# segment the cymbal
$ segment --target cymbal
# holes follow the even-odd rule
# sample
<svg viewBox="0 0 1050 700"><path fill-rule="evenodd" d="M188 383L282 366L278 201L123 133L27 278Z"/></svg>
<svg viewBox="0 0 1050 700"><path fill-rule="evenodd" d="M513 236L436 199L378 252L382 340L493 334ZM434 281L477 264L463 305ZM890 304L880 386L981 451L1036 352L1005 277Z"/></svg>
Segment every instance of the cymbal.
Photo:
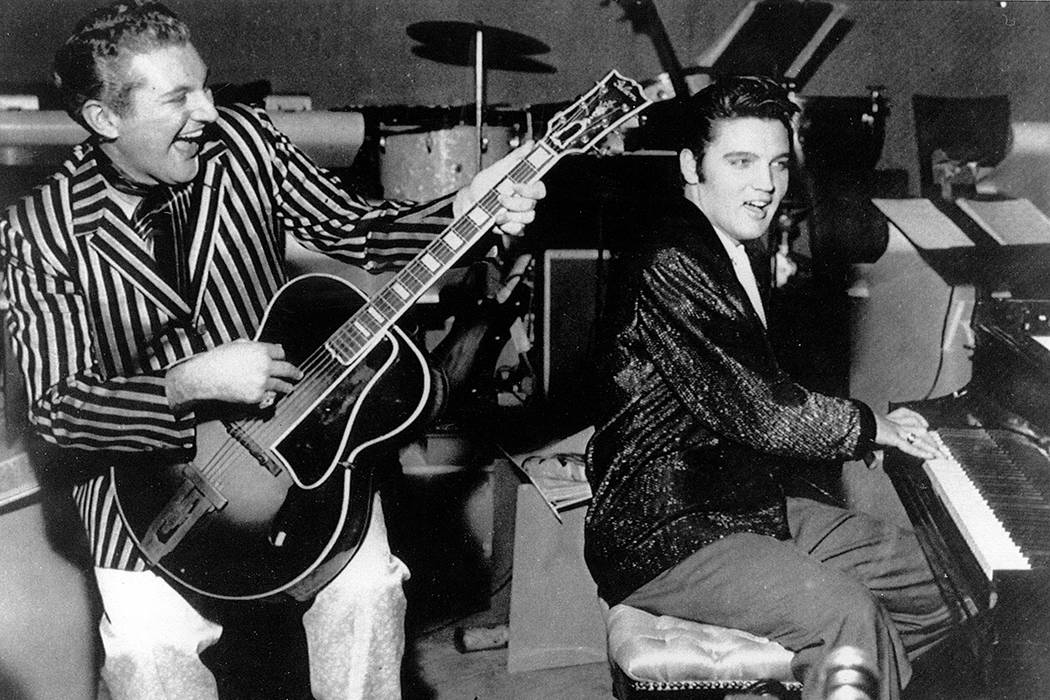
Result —
<svg viewBox="0 0 1050 700"><path fill-rule="evenodd" d="M550 47L539 40L514 31L482 24L453 21L424 21L408 25L407 34L422 44L412 48L414 55L447 64L465 66L473 65L475 60L473 42L478 31L482 32L484 53L483 58L486 68L519 72L548 73L557 72L555 67L528 56L550 52Z"/></svg>
<svg viewBox="0 0 1050 700"><path fill-rule="evenodd" d="M549 64L524 56L505 55L495 51L485 50L484 54L485 67L489 69L531 73L555 73L557 69ZM474 64L474 54L470 46L458 48L435 47L422 45L412 47L412 53L418 56L441 63L460 66L470 66Z"/></svg>
<svg viewBox="0 0 1050 700"><path fill-rule="evenodd" d="M550 51L550 47L537 39L515 31L478 23L455 21L423 21L409 25L406 30L409 36L423 43L437 46L469 44L475 37L477 31L481 30L486 44L499 46L499 50L509 54L530 55L546 53Z"/></svg>

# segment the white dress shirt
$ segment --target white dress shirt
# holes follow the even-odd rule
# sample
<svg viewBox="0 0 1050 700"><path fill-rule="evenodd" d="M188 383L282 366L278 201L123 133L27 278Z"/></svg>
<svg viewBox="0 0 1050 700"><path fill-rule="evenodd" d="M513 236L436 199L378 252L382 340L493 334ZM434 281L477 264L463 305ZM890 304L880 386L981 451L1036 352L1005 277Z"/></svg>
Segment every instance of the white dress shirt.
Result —
<svg viewBox="0 0 1050 700"><path fill-rule="evenodd" d="M755 276L748 256L743 244L714 227L714 229L729 255L732 261L735 274L742 285L754 309L765 327L767 324L764 309Z"/></svg>

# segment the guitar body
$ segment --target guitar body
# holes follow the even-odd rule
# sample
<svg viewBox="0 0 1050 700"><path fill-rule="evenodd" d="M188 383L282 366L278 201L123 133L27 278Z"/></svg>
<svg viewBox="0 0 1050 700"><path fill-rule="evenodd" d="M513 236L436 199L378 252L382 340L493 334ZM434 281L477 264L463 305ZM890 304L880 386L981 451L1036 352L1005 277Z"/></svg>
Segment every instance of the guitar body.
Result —
<svg viewBox="0 0 1050 700"><path fill-rule="evenodd" d="M281 426L268 443L248 441L231 433L230 426L239 416L235 413L201 423L197 430L197 450L192 463L112 470L120 515L147 556L176 582L210 597L247 600L286 595L302 600L311 596L340 571L359 546L370 520L373 493L370 455L413 422L425 406L430 390L429 371L424 356L395 325L353 366L337 366L337 380L288 427ZM271 302L257 340L282 344L288 360L301 367L328 355L324 344L367 300L355 287L337 277L306 275L289 282ZM252 408L245 415L258 434L267 435L267 413ZM277 417L296 394L299 386L271 411Z"/></svg>

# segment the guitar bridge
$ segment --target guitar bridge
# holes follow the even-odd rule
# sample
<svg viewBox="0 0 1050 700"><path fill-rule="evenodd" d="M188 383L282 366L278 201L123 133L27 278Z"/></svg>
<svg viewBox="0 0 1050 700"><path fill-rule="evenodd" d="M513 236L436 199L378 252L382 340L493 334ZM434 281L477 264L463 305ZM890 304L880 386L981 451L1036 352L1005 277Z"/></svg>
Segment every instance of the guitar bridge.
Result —
<svg viewBox="0 0 1050 700"><path fill-rule="evenodd" d="M237 424L226 424L226 429L230 436L246 449L249 453L257 462L274 476L281 474L284 469L283 465L275 459L269 451L263 448L256 442L248 436L244 428Z"/></svg>

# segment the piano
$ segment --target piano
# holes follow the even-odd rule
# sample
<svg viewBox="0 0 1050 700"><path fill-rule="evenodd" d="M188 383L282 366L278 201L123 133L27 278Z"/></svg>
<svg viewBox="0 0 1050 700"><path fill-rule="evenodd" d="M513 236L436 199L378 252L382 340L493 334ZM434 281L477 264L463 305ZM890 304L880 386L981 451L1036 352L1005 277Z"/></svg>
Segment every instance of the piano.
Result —
<svg viewBox="0 0 1050 700"><path fill-rule="evenodd" d="M924 415L950 457L922 463L897 451L887 455L884 466L920 540L965 641L979 667L987 698L1030 698L1050 696L1050 300L978 298L973 314L974 347L972 377L965 387L945 397L902 403Z"/></svg>

